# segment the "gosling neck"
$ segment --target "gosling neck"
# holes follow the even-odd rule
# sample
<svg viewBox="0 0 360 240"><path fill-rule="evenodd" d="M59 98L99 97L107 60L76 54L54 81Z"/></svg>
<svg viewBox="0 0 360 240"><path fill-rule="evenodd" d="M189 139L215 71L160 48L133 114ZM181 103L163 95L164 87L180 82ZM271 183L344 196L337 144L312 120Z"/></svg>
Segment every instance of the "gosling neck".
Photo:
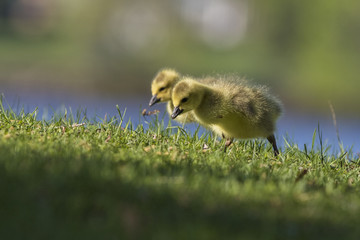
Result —
<svg viewBox="0 0 360 240"><path fill-rule="evenodd" d="M217 113L221 107L221 103L222 95L220 91L219 91L215 88L204 85L201 88L202 95L201 100L198 105L194 110L194 112L200 122L202 122L205 124L213 124L217 117Z"/></svg>
<svg viewBox="0 0 360 240"><path fill-rule="evenodd" d="M206 85L201 83L196 83L197 86L196 86L198 94L199 99L198 104L196 107L197 109L203 107L201 106L211 104L213 98L218 95L218 91L212 87Z"/></svg>

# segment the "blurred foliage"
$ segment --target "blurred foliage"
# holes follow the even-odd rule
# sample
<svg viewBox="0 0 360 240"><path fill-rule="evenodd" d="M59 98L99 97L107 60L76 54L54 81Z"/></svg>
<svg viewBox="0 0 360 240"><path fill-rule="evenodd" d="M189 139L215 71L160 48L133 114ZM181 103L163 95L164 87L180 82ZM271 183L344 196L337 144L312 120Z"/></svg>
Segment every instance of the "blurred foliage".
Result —
<svg viewBox="0 0 360 240"><path fill-rule="evenodd" d="M328 100L332 101L337 111L360 115L355 105L360 100L356 91L360 86L357 76L360 72L358 65L360 61L360 1L350 0L345 3L337 1L296 1L276 0L271 2L263 0L243 1L228 0L194 1L187 0L175 1L155 0L117 1L53 0L49 1L41 0L2 0L0 4L1 11L0 40L0 85L13 85L20 88L35 89L61 89L77 92L93 91L121 95L132 95L149 94L149 83L160 67L173 67L183 73L199 76L216 72L236 72L262 83L269 84L288 106L299 110L304 109L329 112L327 104Z"/></svg>

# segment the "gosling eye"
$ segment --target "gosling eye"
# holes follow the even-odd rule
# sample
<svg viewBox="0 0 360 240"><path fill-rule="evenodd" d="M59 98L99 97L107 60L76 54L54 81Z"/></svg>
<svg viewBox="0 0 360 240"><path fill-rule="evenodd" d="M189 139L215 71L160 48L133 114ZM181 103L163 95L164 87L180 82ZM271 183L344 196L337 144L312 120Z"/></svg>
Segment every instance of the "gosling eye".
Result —
<svg viewBox="0 0 360 240"><path fill-rule="evenodd" d="M184 98L180 101L183 103L187 102L188 100L188 98Z"/></svg>
<svg viewBox="0 0 360 240"><path fill-rule="evenodd" d="M165 87L161 87L159 90L160 93L162 91L165 90Z"/></svg>

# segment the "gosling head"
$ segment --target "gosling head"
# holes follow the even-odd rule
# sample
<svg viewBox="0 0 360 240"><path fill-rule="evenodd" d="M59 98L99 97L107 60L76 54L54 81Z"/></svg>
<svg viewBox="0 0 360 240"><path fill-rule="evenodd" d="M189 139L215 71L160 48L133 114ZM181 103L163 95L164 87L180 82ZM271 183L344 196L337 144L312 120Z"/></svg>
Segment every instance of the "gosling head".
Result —
<svg viewBox="0 0 360 240"><path fill-rule="evenodd" d="M151 85L152 97L149 103L149 106L153 106L155 104L159 102L163 102L170 101L171 99L171 93L174 86L179 80L179 72L178 74L175 70L169 69L164 69L159 72L155 77Z"/></svg>
<svg viewBox="0 0 360 240"><path fill-rule="evenodd" d="M171 114L172 119L174 119L179 115L186 112L190 111L196 108L200 103L202 99L203 94L200 87L199 86L195 81L189 78L185 78L185 79L181 81L177 84L175 86L172 93L172 102L173 100L174 109L172 115Z"/></svg>

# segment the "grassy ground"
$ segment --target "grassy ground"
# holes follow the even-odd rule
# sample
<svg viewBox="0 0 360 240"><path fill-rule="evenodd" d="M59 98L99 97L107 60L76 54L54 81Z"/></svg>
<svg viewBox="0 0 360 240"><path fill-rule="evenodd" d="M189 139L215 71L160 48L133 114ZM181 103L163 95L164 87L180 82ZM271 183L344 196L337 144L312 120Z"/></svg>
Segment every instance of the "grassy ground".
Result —
<svg viewBox="0 0 360 240"><path fill-rule="evenodd" d="M92 123L78 114L57 116L48 121L37 121L36 112L28 114L12 112L3 108L0 112L0 239L324 239L359 239L360 209L359 158L349 154L329 155L326 150L308 146L303 152L294 144L289 144L284 147L279 158L273 157L271 147L264 141L236 141L227 153L222 152L224 142L215 141L209 133L198 137L195 133L190 135L180 128L174 128L157 120L155 116L148 116L142 125L135 126L121 121L121 115L105 120ZM314 135L314 143L319 138Z"/></svg>

